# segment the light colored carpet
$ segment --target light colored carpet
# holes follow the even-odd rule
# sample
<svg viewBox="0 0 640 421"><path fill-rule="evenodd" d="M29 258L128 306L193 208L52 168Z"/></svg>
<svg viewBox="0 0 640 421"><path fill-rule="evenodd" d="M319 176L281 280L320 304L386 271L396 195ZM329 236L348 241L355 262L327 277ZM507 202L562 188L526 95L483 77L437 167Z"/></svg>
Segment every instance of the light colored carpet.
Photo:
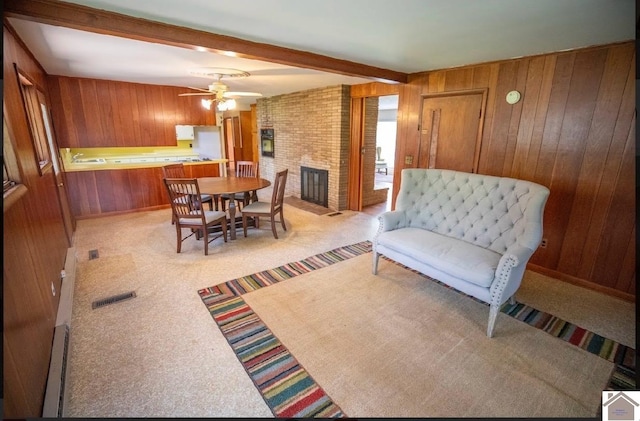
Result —
<svg viewBox="0 0 640 421"><path fill-rule="evenodd" d="M488 307L389 262L382 263L378 277L371 274L371 255L367 254L243 295L244 299L348 417L590 417L596 415L602 393L614 364L505 315L500 313L494 339L485 337Z"/></svg>
<svg viewBox="0 0 640 421"><path fill-rule="evenodd" d="M175 252L175 232L168 209L78 221L74 242L77 252L77 271L70 339L66 417L272 417L271 412L249 378L200 299L197 290L316 255L338 247L371 239L377 228L376 218L365 213L346 211L333 217L316 215L285 204L286 233L278 226L279 240L274 240L268 223L262 224L259 230L251 229L246 239L240 231L237 240L224 243L219 238L210 244L210 256L204 256L202 240L187 239L180 254ZM635 344L635 312L633 304L527 272L521 291L528 300L520 300L544 311L544 303L555 303L554 315L631 346ZM127 291L136 291L136 298L92 310L90 302ZM97 248L100 258L90 261L87 255ZM544 285L552 285L553 297L546 294ZM478 329L483 332L485 319L478 320ZM497 334L505 326L501 314ZM365 261L365 273L371 266Z"/></svg>
<svg viewBox="0 0 640 421"><path fill-rule="evenodd" d="M77 252L77 266L69 352L68 402L65 417L273 417L271 412L216 326L197 293L199 289L301 259L341 246L370 239L375 227L373 219L365 214L347 211L335 217L320 216L285 205L286 233L278 226L279 240L274 239L268 223L262 223L260 229L250 229L246 239L239 230L237 240L224 243L221 238L210 243L210 256L204 256L202 243L193 237L185 241L181 253L176 253L175 229L171 224L170 209L143 212L79 221L74 241ZM136 298L92 310L92 301L134 290ZM89 260L89 250L99 250L99 259Z"/></svg>

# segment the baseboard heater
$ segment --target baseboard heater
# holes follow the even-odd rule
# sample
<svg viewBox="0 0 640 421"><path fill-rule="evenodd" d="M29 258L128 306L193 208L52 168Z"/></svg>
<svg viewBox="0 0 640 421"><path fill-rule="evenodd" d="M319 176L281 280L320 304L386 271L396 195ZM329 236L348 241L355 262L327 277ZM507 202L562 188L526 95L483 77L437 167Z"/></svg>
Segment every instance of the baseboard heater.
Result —
<svg viewBox="0 0 640 421"><path fill-rule="evenodd" d="M65 417L65 410L67 398L65 392L67 375L69 366L68 359L70 344L70 337L71 319L76 266L76 253L75 248L68 248L60 293L60 298L55 326L49 371L48 375L43 408L43 418L60 418Z"/></svg>
<svg viewBox="0 0 640 421"><path fill-rule="evenodd" d="M52 351L44 403L43 410L43 418L59 418L63 417L65 390L67 367L67 362L69 339L69 329L67 325L60 325L55 328Z"/></svg>

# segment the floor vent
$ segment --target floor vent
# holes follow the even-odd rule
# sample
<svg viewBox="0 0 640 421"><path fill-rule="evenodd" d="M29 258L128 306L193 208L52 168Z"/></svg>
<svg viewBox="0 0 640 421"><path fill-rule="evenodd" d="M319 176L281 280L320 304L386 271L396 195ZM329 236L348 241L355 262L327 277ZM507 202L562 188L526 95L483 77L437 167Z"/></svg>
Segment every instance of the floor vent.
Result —
<svg viewBox="0 0 640 421"><path fill-rule="evenodd" d="M121 294L110 297L96 301L92 302L92 309L100 308L104 306L136 297L134 290L130 292Z"/></svg>
<svg viewBox="0 0 640 421"><path fill-rule="evenodd" d="M332 213L327 214L327 216L331 217L343 214L340 212L334 212Z"/></svg>
<svg viewBox="0 0 640 421"><path fill-rule="evenodd" d="M97 259L99 257L98 250L96 249L94 250L90 250L89 253L89 260Z"/></svg>
<svg viewBox="0 0 640 421"><path fill-rule="evenodd" d="M57 325L54 331L54 337L50 365L48 377L43 408L43 417L48 418L59 418L63 417L63 409L65 398L64 394L67 369L67 360L69 344L69 329L67 325Z"/></svg>

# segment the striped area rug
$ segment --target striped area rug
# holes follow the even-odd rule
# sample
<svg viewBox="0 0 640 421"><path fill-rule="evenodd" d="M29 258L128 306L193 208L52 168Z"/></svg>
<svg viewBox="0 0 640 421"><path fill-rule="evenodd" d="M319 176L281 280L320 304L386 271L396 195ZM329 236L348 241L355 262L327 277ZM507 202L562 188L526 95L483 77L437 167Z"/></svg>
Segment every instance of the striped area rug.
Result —
<svg viewBox="0 0 640 421"><path fill-rule="evenodd" d="M371 251L371 243L367 241L342 247L269 270L246 276L198 291L201 298L245 369L267 404L276 417L299 418L313 417L322 418L337 418L346 416L287 349L275 336L240 296L245 293L358 256Z"/></svg>
<svg viewBox="0 0 640 421"><path fill-rule="evenodd" d="M369 240L332 250L272 269L228 281L224 283L199 290L200 297L269 407L276 417L300 418L305 417L336 418L346 416L245 302L240 295L370 252L372 244ZM635 390L636 350L524 304L516 302L512 305L507 303L500 309L503 313L614 363L615 369L606 390ZM420 274L426 278L455 291L461 293L441 282ZM387 259L415 273L419 272ZM487 304L470 296L475 301Z"/></svg>
<svg viewBox="0 0 640 421"><path fill-rule="evenodd" d="M607 386L607 390L635 390L636 382L635 378L636 356L635 349L631 348L570 323L548 313L542 312L524 304L517 302L513 304L505 303L501 311L506 314L581 348L586 351L599 356L615 364L615 370Z"/></svg>
<svg viewBox="0 0 640 421"><path fill-rule="evenodd" d="M254 290L268 286L278 282L328 266L371 251L371 241L366 241L342 247L301 260L301 261L289 263L279 267L228 281L222 284L200 290L198 293L203 299L206 305L219 299L224 299L225 297L245 294Z"/></svg>
<svg viewBox="0 0 640 421"><path fill-rule="evenodd" d="M276 417L297 418L317 417L322 418L335 418L344 416L340 408L334 403L290 353L287 349L272 333L241 297L234 297L209 306L211 314L257 388Z"/></svg>

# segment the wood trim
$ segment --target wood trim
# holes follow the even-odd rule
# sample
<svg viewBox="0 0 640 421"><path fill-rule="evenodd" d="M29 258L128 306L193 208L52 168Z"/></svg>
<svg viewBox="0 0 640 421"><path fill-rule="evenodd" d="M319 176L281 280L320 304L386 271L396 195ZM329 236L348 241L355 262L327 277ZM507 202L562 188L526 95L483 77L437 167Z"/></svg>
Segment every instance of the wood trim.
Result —
<svg viewBox="0 0 640 421"><path fill-rule="evenodd" d="M350 94L351 98L354 98L378 96L399 95L400 86L399 84L395 84L376 82L370 82L372 83L367 83L355 85L351 86Z"/></svg>
<svg viewBox="0 0 640 421"><path fill-rule="evenodd" d="M19 199L27 193L27 187L22 184L18 184L13 187L3 194L3 213L10 209L13 205L19 201Z"/></svg>
<svg viewBox="0 0 640 421"><path fill-rule="evenodd" d="M347 209L358 211L362 211L362 158L361 153L364 119L363 115L364 111L364 98L351 98L350 114L351 128L350 126L349 176Z"/></svg>
<svg viewBox="0 0 640 421"><path fill-rule="evenodd" d="M432 110L432 115L430 133L430 141L428 161L428 168L433 169L435 168L437 151L439 128L440 124L441 113L442 109Z"/></svg>
<svg viewBox="0 0 640 421"><path fill-rule="evenodd" d="M31 0L27 2L20 0L4 0L4 16L29 20L41 23L71 28L79 30L191 49L203 47L214 53L220 54L230 51L235 52L238 57L272 62L290 66L312 69L351 76L363 77L384 82L395 82L406 83L408 78L406 73L376 67L308 52L256 42L248 41L242 39L134 17L122 14L54 0Z"/></svg>
<svg viewBox="0 0 640 421"><path fill-rule="evenodd" d="M635 295L631 294L615 289L607 287L579 278L554 270L543 267L532 263L527 263L527 269L528 269L553 278L581 287L588 289L630 302L636 303L636 299Z"/></svg>

